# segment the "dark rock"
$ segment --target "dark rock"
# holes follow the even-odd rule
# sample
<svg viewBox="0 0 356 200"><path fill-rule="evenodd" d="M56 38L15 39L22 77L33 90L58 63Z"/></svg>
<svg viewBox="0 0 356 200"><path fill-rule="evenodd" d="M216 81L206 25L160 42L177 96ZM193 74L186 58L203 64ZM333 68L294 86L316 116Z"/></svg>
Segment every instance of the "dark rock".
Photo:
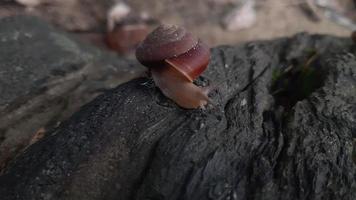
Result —
<svg viewBox="0 0 356 200"><path fill-rule="evenodd" d="M149 79L138 79L122 85L101 95L84 107L49 135L29 148L12 163L0 178L0 196L4 199L167 199L345 199L356 199L356 167L352 159L353 144L356 128L356 66L355 52L351 53L351 40L326 36L301 34L289 39L250 43L234 47L224 46L213 49L212 60L208 69L196 84L218 84L218 91L210 95L216 105L204 110L183 110L163 96ZM302 76L306 67L323 72L323 77L312 76L322 83L312 87L312 92L295 102L289 95L277 95L270 87L280 78L275 75L275 70L281 70L285 74L290 73L289 66L298 67L306 58L308 64L292 70L294 76ZM306 54L311 48L318 52L311 62ZM286 105L279 103L282 97L283 101L294 102ZM285 90L290 87L280 87Z"/></svg>
<svg viewBox="0 0 356 200"><path fill-rule="evenodd" d="M119 84L128 80L142 72L140 65L122 59L118 59L116 55L105 53L81 42L76 42L73 37L54 29L47 24L33 17L24 16L0 19L0 129L0 170L13 156L27 145L35 133L43 129L49 129L69 116L81 106L106 90L115 87Z"/></svg>

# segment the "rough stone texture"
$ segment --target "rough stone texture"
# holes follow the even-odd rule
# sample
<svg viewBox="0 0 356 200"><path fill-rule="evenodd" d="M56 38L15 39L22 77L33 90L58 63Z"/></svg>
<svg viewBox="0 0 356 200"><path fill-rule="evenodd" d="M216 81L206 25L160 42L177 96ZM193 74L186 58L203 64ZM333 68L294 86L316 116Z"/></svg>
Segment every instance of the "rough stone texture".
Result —
<svg viewBox="0 0 356 200"><path fill-rule="evenodd" d="M45 130L57 125L61 120L65 119L81 106L106 90L115 87L119 84L137 75L142 69L137 63L118 58L113 54L105 53L83 43L77 42L71 36L54 29L47 24L33 17L24 16L0 19L0 122L0 169L19 151L28 145L34 134Z"/></svg>
<svg viewBox="0 0 356 200"><path fill-rule="evenodd" d="M206 72L197 81L198 85L217 84L218 90L212 93L211 98L216 103L205 110L183 110L163 96L149 79L143 78L131 81L105 93L83 107L68 120L43 139L31 146L11 164L0 178L0 196L5 200L20 199L168 199L265 199L344 199L351 200L356 198L356 166L352 159L353 141L356 129L356 67L355 48L351 46L351 40L326 36L301 34L289 39L281 39L273 41L252 42L234 47L224 46L213 49L212 60ZM325 77L317 77L322 83L315 91L289 108L278 105L275 97L270 90L274 71L282 69L299 60L307 49L317 49L319 57L316 62L319 70L325 72Z"/></svg>

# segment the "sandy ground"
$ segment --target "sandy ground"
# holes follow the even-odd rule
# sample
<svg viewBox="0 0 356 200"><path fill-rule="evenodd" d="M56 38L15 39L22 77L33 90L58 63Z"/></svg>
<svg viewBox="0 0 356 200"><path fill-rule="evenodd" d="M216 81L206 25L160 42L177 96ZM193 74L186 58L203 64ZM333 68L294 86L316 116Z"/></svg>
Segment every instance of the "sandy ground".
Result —
<svg viewBox="0 0 356 200"><path fill-rule="evenodd" d="M241 42L262 39L270 39L285 36L290 36L299 32L304 32L328 34L343 36L349 36L351 31L346 28L332 22L323 17L318 23L311 20L303 13L295 0L261 0L257 2L257 14L256 23L250 28L238 31L228 31L223 29L221 25L222 20L232 9L230 4L208 4L209 0L197 0L188 6L185 5L190 1L182 0L178 1L164 0L153 0L144 2L140 0L131 0L130 3L136 9L142 11L148 11L153 16L158 18L165 23L181 24L187 27L202 38L207 41L212 45L227 44L233 44Z"/></svg>
<svg viewBox="0 0 356 200"><path fill-rule="evenodd" d="M302 0L256 0L256 10L257 12L256 23L249 28L237 31L226 31L221 24L226 15L233 11L237 3L235 3L243 0L144 0L127 0L126 2L130 7L134 15L146 14L163 23L177 24L186 26L194 33L213 46L221 44L234 44L247 41L262 39L270 39L285 36L290 36L299 32L321 33L342 36L350 36L351 30L334 23L323 17L319 22L313 21L302 12L299 6ZM8 5L0 5L0 17L24 13L37 15L68 31L81 32L99 32L105 30L106 24L106 14L109 8L117 2L121 2L123 0L104 0L100 1L92 0L38 0L44 2L43 5L29 9L25 9L18 6L15 8Z"/></svg>
<svg viewBox="0 0 356 200"><path fill-rule="evenodd" d="M285 36L290 36L300 32L304 32L328 34L343 36L349 36L351 31L337 24L325 19L318 22L313 22L308 18L296 7L288 7L282 5L278 6L279 1L281 4L286 1L280 0L267 0L265 7L259 9L257 13L257 20L255 25L248 29L243 30L237 33L224 31L220 29L215 30L217 34L203 34L203 37L205 37L214 44L222 44L220 43L228 44L259 39L270 39ZM215 35L225 35L222 37L215 37ZM275 1L275 7L270 5Z"/></svg>

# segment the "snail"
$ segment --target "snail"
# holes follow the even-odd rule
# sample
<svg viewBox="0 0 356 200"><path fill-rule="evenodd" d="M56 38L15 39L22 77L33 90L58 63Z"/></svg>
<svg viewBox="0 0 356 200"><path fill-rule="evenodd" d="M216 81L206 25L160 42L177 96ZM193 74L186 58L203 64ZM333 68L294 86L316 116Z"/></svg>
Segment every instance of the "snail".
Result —
<svg viewBox="0 0 356 200"><path fill-rule="evenodd" d="M188 109L203 108L210 100L208 96L211 87L199 87L192 82L207 68L210 58L210 48L200 40L195 37L184 28L172 25L161 25L148 34L147 36L138 46L136 50L136 58L140 63L149 68L153 79L155 83L160 89L164 95L172 100L181 107Z"/></svg>

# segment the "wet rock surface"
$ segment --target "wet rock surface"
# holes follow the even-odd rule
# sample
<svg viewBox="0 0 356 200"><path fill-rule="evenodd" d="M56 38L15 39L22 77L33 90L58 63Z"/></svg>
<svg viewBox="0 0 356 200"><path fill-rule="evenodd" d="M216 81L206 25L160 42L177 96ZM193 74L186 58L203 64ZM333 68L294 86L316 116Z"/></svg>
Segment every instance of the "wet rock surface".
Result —
<svg viewBox="0 0 356 200"><path fill-rule="evenodd" d="M6 170L0 178L0 196L5 199L275 199L356 199L356 167L353 161L353 141L356 129L356 65L355 50L350 39L317 35L299 34L292 38L247 43L235 47L223 46L212 49L212 60L207 70L196 82L200 85L217 85L219 89L210 95L215 104L204 110L183 110L162 95L150 79L142 78L131 81L106 92L84 106L69 119L38 142L26 149ZM290 65L297 66L306 60L307 66L322 72L320 76L311 76L321 83L314 86L309 94L298 96L298 101L294 101L295 96L271 90L272 86L281 76L276 76L276 71L290 72ZM313 60L304 54L312 50L317 52Z"/></svg>
<svg viewBox="0 0 356 200"><path fill-rule="evenodd" d="M67 118L82 105L102 93L106 90L115 87L119 84L128 80L142 72L142 68L136 63L118 58L115 54L106 53L86 44L79 42L73 37L53 28L35 17L23 16L0 19L0 138L0 169L17 153L28 145L34 135L56 126L62 120Z"/></svg>

